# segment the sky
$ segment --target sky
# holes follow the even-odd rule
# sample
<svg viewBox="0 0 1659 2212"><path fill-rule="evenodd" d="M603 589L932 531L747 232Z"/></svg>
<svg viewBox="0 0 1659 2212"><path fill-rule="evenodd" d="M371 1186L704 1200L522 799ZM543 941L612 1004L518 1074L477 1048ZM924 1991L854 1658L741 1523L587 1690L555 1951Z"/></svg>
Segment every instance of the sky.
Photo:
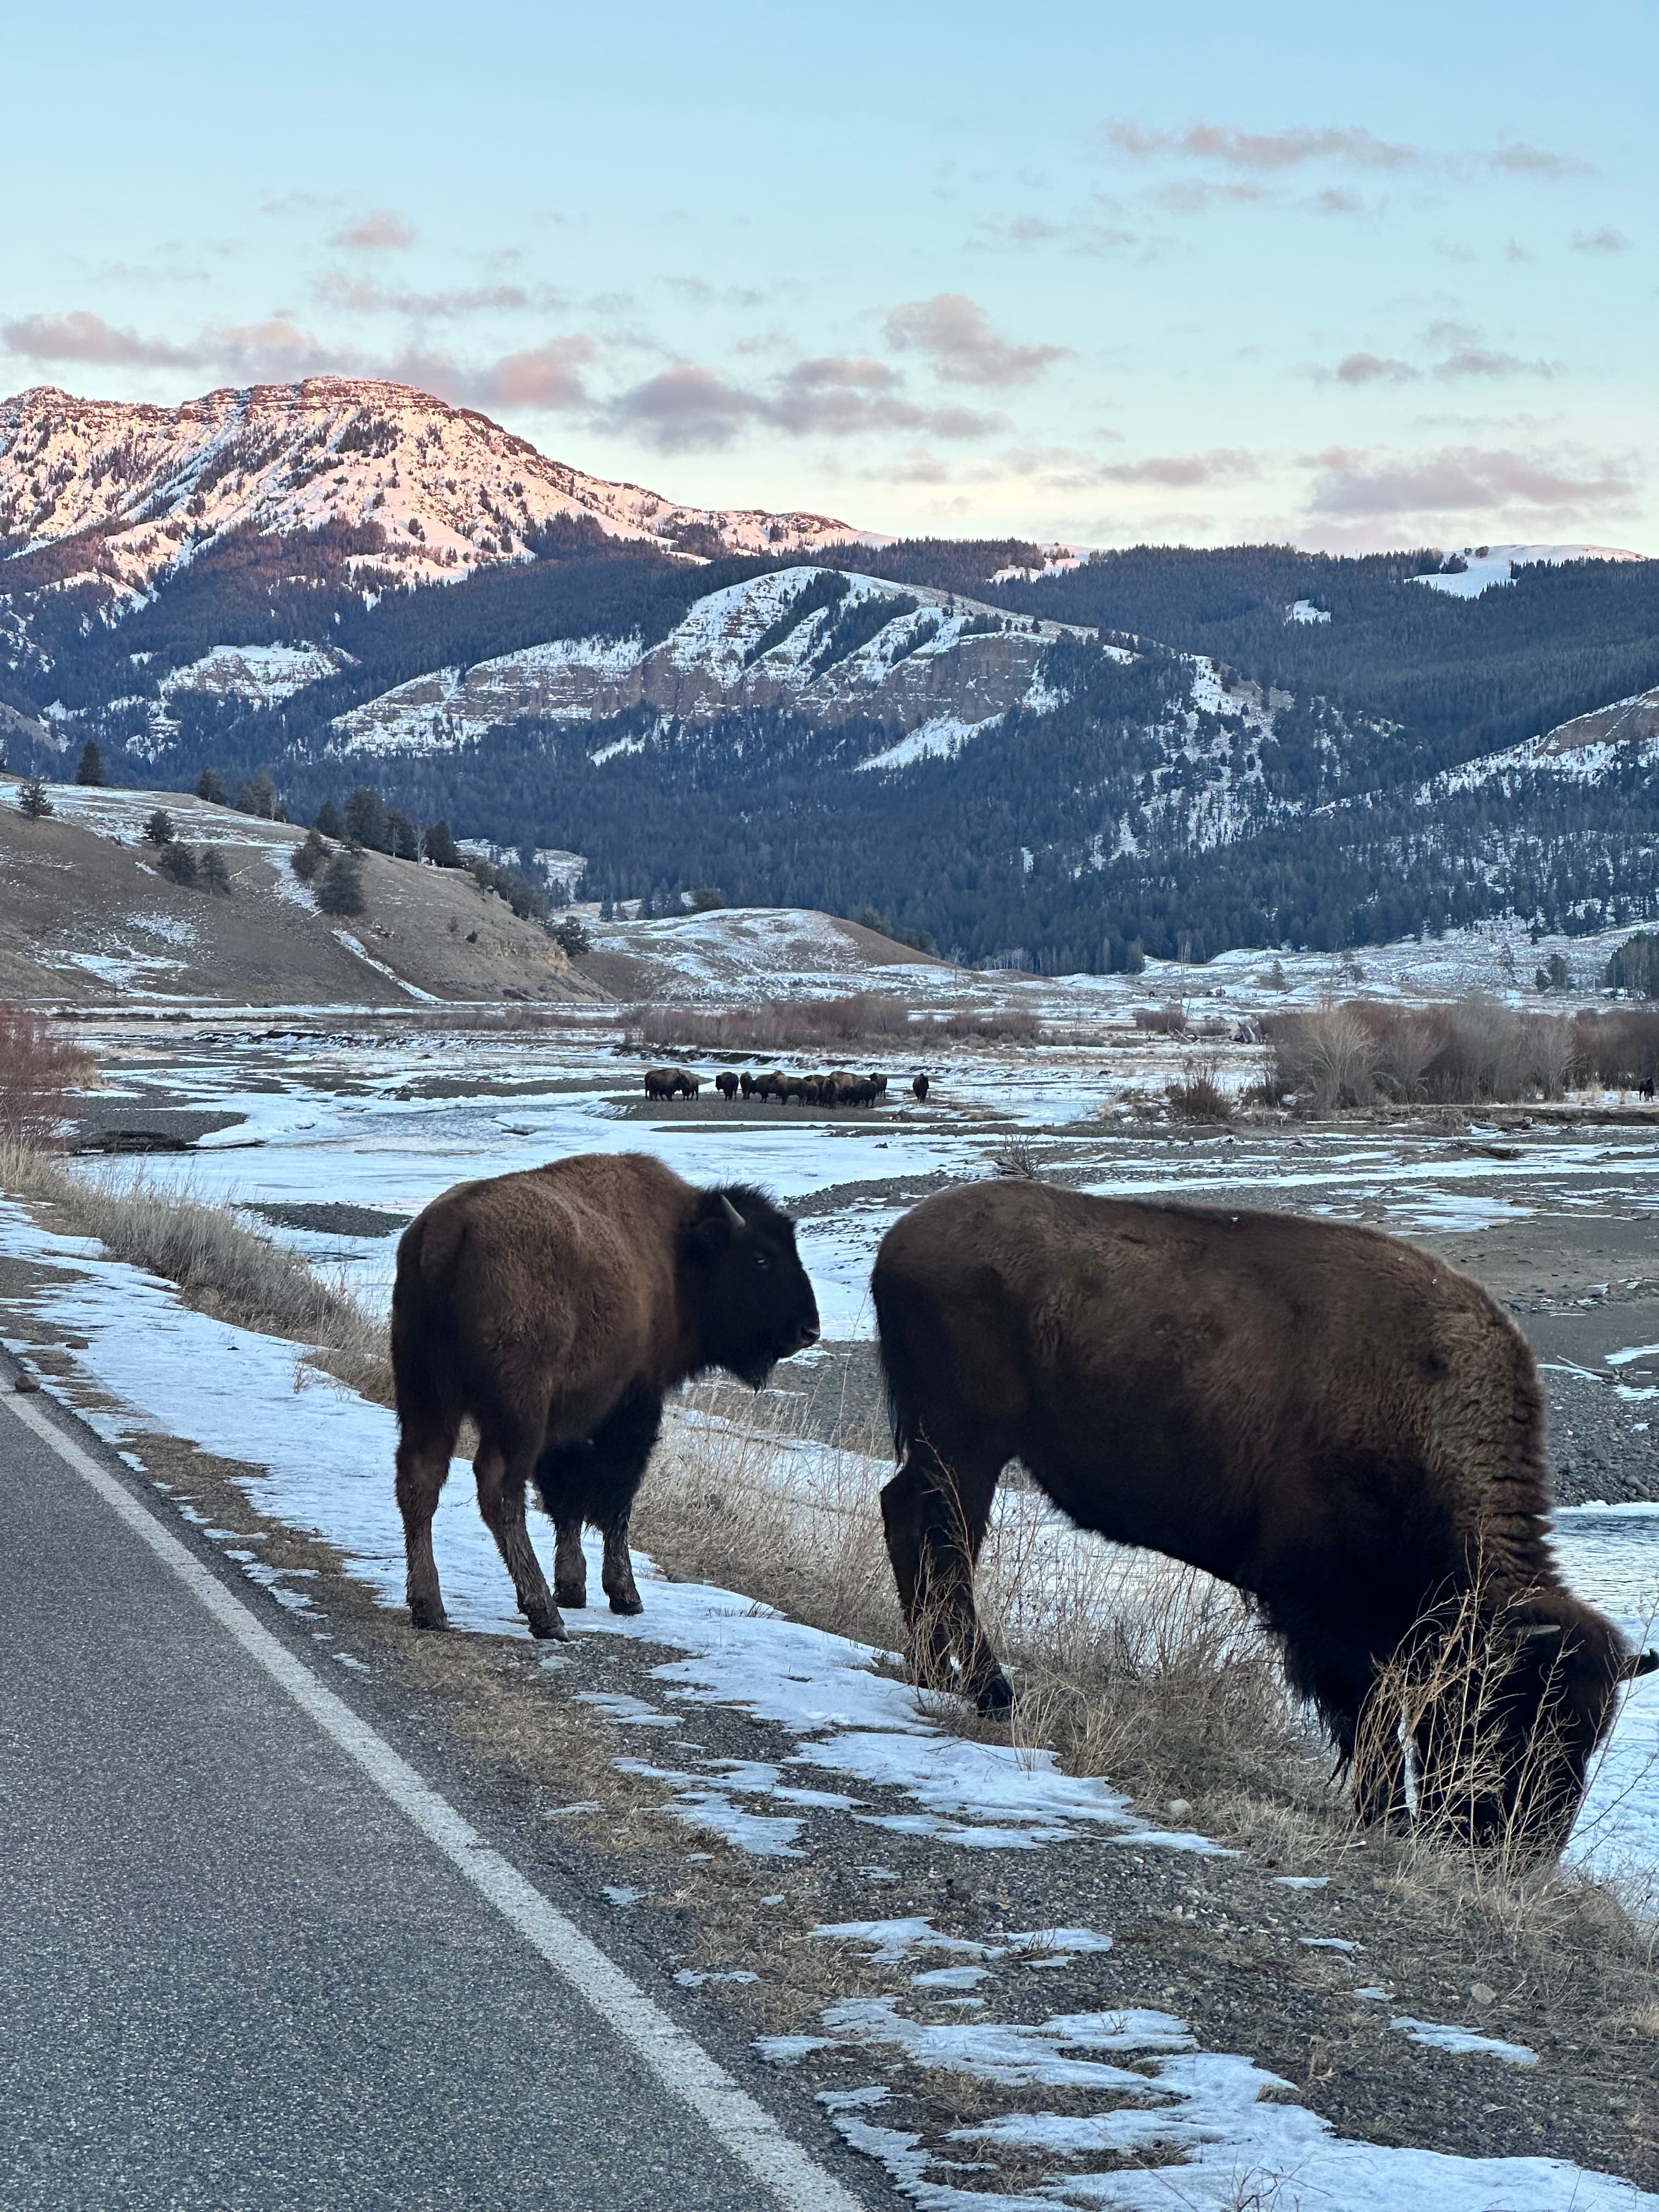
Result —
<svg viewBox="0 0 1659 2212"><path fill-rule="evenodd" d="M0 392L52 383L77 394L173 404L213 387L334 374L392 377L484 410L562 461L696 504L809 509L893 534L1004 535L1084 544L1288 541L1319 550L1575 541L1659 553L1654 441L1659 242L1659 11L1647 0L1335 7L1213 0L1012 9L974 0L849 0L807 7L736 0L611 0L611 5L277 0L263 8L60 2L10 16L0 260Z"/></svg>

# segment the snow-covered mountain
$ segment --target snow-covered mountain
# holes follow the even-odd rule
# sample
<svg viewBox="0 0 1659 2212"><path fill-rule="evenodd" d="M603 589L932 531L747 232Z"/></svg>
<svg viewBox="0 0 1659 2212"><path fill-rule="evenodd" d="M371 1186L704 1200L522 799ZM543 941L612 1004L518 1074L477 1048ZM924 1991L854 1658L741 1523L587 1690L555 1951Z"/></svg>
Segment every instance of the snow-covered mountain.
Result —
<svg viewBox="0 0 1659 2212"><path fill-rule="evenodd" d="M42 386L0 402L0 551L15 557L67 540L82 540L85 557L52 578L58 586L95 580L136 595L237 530L286 535L330 523L374 531L362 557L411 583L457 578L489 563L522 557L550 523L588 520L608 536L666 550L808 551L859 536L849 526L821 514L692 508L635 485L605 481L551 459L488 418L410 387L383 381L320 377L297 383L216 391L174 408L79 398Z"/></svg>
<svg viewBox="0 0 1659 2212"><path fill-rule="evenodd" d="M825 724L860 715L884 722L896 737L946 724L958 743L1019 704L1039 709L1053 703L1038 673L1048 645L1075 626L1022 619L943 591L848 573L838 597L824 596L832 572L805 564L752 578L696 600L665 640L648 647L639 635L558 639L469 665L441 667L368 700L334 721L335 747L346 753L444 751L477 742L493 728L532 717L564 722L598 721L641 704L677 722L703 723L725 712L784 707Z"/></svg>

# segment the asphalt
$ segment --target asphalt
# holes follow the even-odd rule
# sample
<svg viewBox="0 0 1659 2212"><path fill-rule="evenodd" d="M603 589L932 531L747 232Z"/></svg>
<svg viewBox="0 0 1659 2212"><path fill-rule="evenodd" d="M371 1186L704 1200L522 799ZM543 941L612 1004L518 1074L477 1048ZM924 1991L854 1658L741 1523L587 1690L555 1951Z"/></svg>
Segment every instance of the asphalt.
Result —
<svg viewBox="0 0 1659 2212"><path fill-rule="evenodd" d="M70 2212L118 2203L125 2212L368 2212L379 2207L580 2212L672 2206L674 2212L776 2212L777 2203L439 1852L422 1838L117 1516L0 1399L0 2201L12 2212Z"/></svg>

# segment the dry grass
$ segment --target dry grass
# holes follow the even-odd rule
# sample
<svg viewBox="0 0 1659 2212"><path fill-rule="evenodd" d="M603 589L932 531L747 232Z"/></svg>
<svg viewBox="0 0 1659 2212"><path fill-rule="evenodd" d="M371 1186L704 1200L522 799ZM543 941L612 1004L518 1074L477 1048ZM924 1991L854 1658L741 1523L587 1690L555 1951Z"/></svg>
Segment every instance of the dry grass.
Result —
<svg viewBox="0 0 1659 2212"><path fill-rule="evenodd" d="M50 1225L61 1232L97 1238L113 1256L173 1281L190 1304L223 1320L322 1348L343 1377L360 1388L374 1383L385 1364L385 1331L339 1285L325 1282L300 1256L245 1226L228 1206L107 1166L89 1172L73 1169L29 1146L0 1139L0 1188L46 1206Z"/></svg>
<svg viewBox="0 0 1659 2212"><path fill-rule="evenodd" d="M1135 1029L1142 1033L1182 1036L1189 1034L1189 1024L1184 1008L1171 1000L1158 1007L1138 1007L1133 1011L1133 1018Z"/></svg>
<svg viewBox="0 0 1659 2212"><path fill-rule="evenodd" d="M70 1093L93 1087L99 1078L92 1058L71 1040L55 1032L44 1018L14 1005L0 1001L0 1140L40 1147L54 1143Z"/></svg>

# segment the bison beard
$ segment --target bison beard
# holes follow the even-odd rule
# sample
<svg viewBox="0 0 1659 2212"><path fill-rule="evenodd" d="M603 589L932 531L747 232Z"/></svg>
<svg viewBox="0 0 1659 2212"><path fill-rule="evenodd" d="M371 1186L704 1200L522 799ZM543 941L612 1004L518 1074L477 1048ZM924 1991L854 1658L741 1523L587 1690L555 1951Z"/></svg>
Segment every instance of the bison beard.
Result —
<svg viewBox="0 0 1659 2212"><path fill-rule="evenodd" d="M1012 1695L975 1613L973 1573L1000 1470L1015 1457L1079 1527L1194 1565L1255 1596L1283 1649L1291 1685L1316 1704L1345 1765L1355 1765L1358 1809L1370 1819L1404 1812L1407 1774L1398 1716L1409 1711L1420 1807L1473 1839L1559 1850L1581 1801L1588 1759L1611 1724L1618 1682L1659 1663L1633 1657L1616 1628L1561 1587L1546 1537L1550 1502L1543 1397L1525 1338L1480 1285L1404 1244L1370 1231L1272 1214L1226 1212L1095 1199L1021 1181L945 1191L914 1209L883 1240L872 1281L900 1470L882 1494L887 1545L922 1678L961 1686L993 1711ZM1470 1675L1413 1700L1413 1684L1434 1683L1457 1634L1465 1634L1487 1722L1485 1778L1471 1787L1462 1711Z"/></svg>
<svg viewBox="0 0 1659 2212"><path fill-rule="evenodd" d="M400 1240L392 1304L392 1352L398 1414L397 1494L404 1525L410 1617L416 1627L442 1627L446 1620L431 1540L432 1521L464 1417L476 1420L481 1442L474 1465L479 1503L534 1636L562 1638L566 1632L527 1534L525 1493L532 1477L556 1528L556 1603L586 1603L581 1527L590 1522L604 1534L603 1586L616 1612L641 1611L627 1544L632 1504L658 1433L665 1393L695 1373L720 1366L758 1389L777 1362L816 1340L819 1328L811 1289L796 1252L793 1224L760 1193L743 1186L698 1190L646 1155L581 1156L526 1172L459 1186L432 1202Z"/></svg>

